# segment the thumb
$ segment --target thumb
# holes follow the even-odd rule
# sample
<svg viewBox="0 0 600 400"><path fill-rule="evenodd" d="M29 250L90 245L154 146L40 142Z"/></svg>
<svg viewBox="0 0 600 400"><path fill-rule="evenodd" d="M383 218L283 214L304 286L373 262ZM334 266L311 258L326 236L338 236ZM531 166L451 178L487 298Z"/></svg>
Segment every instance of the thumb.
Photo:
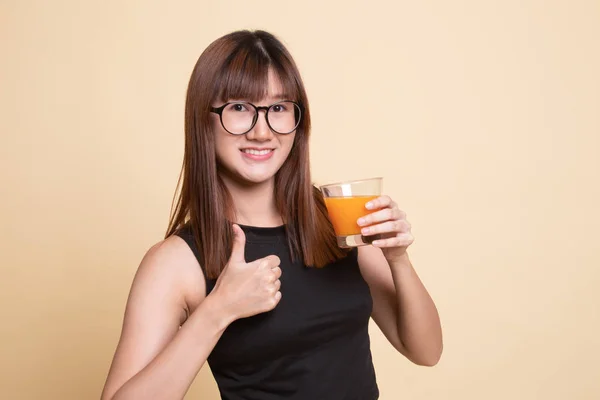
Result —
<svg viewBox="0 0 600 400"><path fill-rule="evenodd" d="M230 258L230 261L241 262L245 262L245 245L246 239L245 235L243 231L237 224L233 224L233 230L234 234L232 250Z"/></svg>

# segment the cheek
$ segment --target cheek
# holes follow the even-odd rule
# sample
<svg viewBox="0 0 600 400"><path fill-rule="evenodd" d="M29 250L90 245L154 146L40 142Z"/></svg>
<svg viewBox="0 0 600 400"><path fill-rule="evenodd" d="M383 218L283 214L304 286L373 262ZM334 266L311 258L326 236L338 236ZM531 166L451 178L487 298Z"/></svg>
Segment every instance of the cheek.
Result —
<svg viewBox="0 0 600 400"><path fill-rule="evenodd" d="M236 144L236 138L228 134L222 134L221 132L217 132L215 138L215 150L216 156L218 161L222 163L227 164L231 163L233 158L239 150Z"/></svg>
<svg viewBox="0 0 600 400"><path fill-rule="evenodd" d="M285 137L281 140L282 148L284 149L285 153L285 157L287 158L294 144L295 137L295 133L294 135L290 135Z"/></svg>

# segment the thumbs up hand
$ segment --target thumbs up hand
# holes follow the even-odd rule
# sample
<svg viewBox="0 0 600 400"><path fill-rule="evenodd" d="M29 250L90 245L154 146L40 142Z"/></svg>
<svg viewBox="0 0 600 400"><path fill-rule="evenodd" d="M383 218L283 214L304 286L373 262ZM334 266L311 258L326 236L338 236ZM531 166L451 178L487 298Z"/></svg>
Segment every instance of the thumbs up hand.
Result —
<svg viewBox="0 0 600 400"><path fill-rule="evenodd" d="M251 316L272 310L277 306L281 297L280 287L281 283L279 279L281 277L280 260L276 255L270 255L246 264L244 253L246 237L240 226L233 224L234 238L232 251L229 261L220 275L213 290L213 294L219 297L222 309L226 311L234 320Z"/></svg>

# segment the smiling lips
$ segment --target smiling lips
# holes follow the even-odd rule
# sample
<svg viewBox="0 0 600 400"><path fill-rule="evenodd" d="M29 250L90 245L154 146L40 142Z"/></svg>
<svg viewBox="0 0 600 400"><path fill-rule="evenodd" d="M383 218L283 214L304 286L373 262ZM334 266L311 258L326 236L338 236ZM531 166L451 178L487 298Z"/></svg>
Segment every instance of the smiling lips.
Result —
<svg viewBox="0 0 600 400"><path fill-rule="evenodd" d="M241 151L244 157L254 160L261 161L269 159L274 154L274 149L270 148L242 148Z"/></svg>

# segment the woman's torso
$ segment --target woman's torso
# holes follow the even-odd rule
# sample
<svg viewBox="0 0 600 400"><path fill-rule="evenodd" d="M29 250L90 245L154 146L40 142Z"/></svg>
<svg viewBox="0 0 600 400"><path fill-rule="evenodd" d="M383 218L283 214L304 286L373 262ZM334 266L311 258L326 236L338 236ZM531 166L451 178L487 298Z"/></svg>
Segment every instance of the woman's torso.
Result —
<svg viewBox="0 0 600 400"><path fill-rule="evenodd" d="M356 248L346 258L320 269L306 267L300 262L292 262L287 245L284 227L260 228L242 226L246 236L245 254L247 263L274 253L281 259L281 300L274 310L251 317L237 320L227 328L210 355L208 361L223 398L227 400L274 399L328 399L369 400L378 398L378 391L371 357L368 325L372 309L372 301L368 287L358 268ZM184 230L179 234L188 244L199 260L201 260L189 230ZM208 280L205 275L207 296L214 286L216 280Z"/></svg>

